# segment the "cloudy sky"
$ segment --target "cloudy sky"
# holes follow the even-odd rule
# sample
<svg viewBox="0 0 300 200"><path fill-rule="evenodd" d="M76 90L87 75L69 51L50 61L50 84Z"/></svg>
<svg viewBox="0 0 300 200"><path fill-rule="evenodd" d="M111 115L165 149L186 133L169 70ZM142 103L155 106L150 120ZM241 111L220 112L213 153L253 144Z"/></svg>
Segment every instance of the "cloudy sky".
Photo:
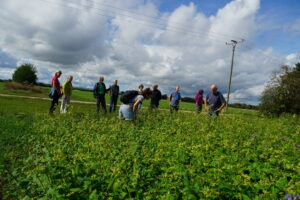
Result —
<svg viewBox="0 0 300 200"><path fill-rule="evenodd" d="M151 83L158 83L163 93L170 93L176 85L181 85L183 96L193 96L201 87L207 92L210 84L217 83L220 91L226 94L229 74L231 54L231 46L226 45L227 40L247 40L237 46L232 85L232 102L257 104L259 96L274 70L278 70L281 65L286 64L293 65L300 61L300 0L159 0L45 0L0 0L0 79L10 79L17 65L28 62L32 63L37 67L39 81L49 83L53 74L57 70L63 70L63 81L67 75L74 75L74 85L78 87L91 88L101 75L105 76L105 80L108 86L114 79L118 79L122 90L136 88L141 82L149 87Z"/></svg>

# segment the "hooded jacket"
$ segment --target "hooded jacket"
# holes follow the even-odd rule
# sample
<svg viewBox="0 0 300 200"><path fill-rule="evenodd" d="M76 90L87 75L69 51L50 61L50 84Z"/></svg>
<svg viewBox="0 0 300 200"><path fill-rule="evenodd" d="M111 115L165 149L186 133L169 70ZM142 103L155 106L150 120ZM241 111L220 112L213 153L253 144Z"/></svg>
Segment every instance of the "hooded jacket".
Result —
<svg viewBox="0 0 300 200"><path fill-rule="evenodd" d="M196 105L199 106L201 106L203 103L203 91L201 88L195 96Z"/></svg>

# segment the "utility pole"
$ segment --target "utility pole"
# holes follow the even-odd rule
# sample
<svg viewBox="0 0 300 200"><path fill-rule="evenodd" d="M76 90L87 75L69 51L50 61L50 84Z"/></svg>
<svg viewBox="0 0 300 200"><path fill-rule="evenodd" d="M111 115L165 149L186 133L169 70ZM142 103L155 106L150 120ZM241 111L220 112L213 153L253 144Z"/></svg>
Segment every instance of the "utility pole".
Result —
<svg viewBox="0 0 300 200"><path fill-rule="evenodd" d="M237 44L240 43L244 42L245 40L243 39L240 41L231 40L231 42L226 42L226 45L231 45L232 47L232 53L231 66L229 80L228 86L227 99L226 110L228 110L229 101L230 97L231 84L232 78L233 67L234 61L235 49Z"/></svg>

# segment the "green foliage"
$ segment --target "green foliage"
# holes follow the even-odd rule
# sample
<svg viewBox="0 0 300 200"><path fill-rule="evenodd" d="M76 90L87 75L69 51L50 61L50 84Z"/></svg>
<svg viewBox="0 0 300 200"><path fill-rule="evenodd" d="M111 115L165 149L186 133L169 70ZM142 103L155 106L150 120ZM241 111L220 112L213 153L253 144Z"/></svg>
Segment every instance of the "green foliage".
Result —
<svg viewBox="0 0 300 200"><path fill-rule="evenodd" d="M267 114L273 114L278 116L283 113L289 113L300 114L300 62L293 68L287 66L283 66L280 74L275 74L272 78L268 85L265 89L262 95L261 100L260 107L260 111Z"/></svg>
<svg viewBox="0 0 300 200"><path fill-rule="evenodd" d="M195 98L187 97L183 97L181 98L182 102L186 102L195 103Z"/></svg>
<svg viewBox="0 0 300 200"><path fill-rule="evenodd" d="M285 194L300 195L299 156L300 134L299 118L286 116L271 119L248 115L235 115L221 116L216 120L212 121L205 115L197 115L190 113L180 113L173 115L163 111L156 112L140 111L136 125L120 120L114 115L99 116L95 115L88 105L81 105L81 108L68 114L51 117L31 109L24 113L8 114L13 108L1 109L0 118L0 173L1 181L0 185L4 186L4 199L186 199L282 199ZM11 104L20 104L10 100ZM38 106L37 101L31 104Z"/></svg>
<svg viewBox="0 0 300 200"><path fill-rule="evenodd" d="M14 82L25 84L36 84L37 80L37 71L35 67L31 64L23 64L17 68L14 73L12 78Z"/></svg>

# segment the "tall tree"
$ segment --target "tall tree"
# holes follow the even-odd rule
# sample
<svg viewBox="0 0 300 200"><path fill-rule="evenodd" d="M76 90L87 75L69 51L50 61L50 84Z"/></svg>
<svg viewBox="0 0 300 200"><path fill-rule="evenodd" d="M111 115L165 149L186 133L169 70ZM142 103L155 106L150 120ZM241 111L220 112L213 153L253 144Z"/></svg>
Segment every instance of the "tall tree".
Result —
<svg viewBox="0 0 300 200"><path fill-rule="evenodd" d="M296 67L282 66L280 75L276 74L274 75L262 94L261 98L260 109L263 113L268 113L272 114L279 115L283 113L289 113L300 114L300 63L298 63L294 66Z"/></svg>
<svg viewBox="0 0 300 200"><path fill-rule="evenodd" d="M15 83L16 82L24 84L36 84L37 80L37 71L33 64L28 63L27 64L23 64L16 69L12 77L12 79Z"/></svg>

